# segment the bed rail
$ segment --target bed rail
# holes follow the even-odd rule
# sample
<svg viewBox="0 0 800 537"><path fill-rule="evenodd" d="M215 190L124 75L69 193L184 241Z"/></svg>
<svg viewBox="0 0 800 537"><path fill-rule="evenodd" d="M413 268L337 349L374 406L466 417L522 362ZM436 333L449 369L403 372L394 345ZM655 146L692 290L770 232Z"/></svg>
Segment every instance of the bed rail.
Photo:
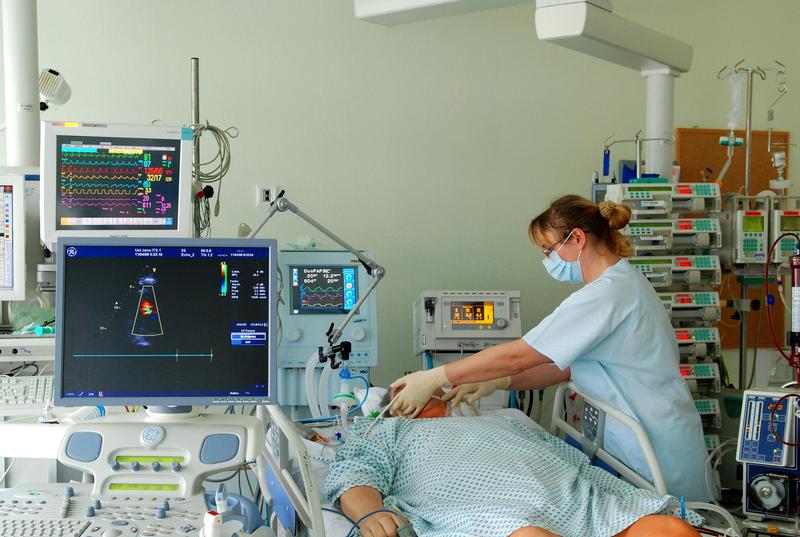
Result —
<svg viewBox="0 0 800 537"><path fill-rule="evenodd" d="M645 489L653 491L660 495L666 495L667 491L662 471L649 438L640 423L621 411L607 404L587 396L579 391L572 381L558 384L555 396L550 428L551 434L558 436L560 432L569 436L582 445L586 445L585 435L564 419L566 407L565 399L568 392L575 393L604 413L613 417L631 430L636 437L642 449L652 478L651 482L637 473L608 452L601 446L595 446L594 453L590 453L616 471L624 478L636 486Z"/></svg>
<svg viewBox="0 0 800 537"><path fill-rule="evenodd" d="M259 406L258 414L263 423L270 425L265 451L257 458L259 485L265 498L275 498L271 491L279 490L286 495L302 525L313 532L314 537L326 537L321 507L320 497L312 476L310 455L302 439L298 434L293 424L278 405ZM304 493L295 481L289 470L290 466L289 453L290 448L295 451L303 482ZM271 526L281 518L282 513L276 512L273 503ZM266 471L267 466L272 470L270 477L278 481L270 483ZM300 535L299 531L293 534Z"/></svg>

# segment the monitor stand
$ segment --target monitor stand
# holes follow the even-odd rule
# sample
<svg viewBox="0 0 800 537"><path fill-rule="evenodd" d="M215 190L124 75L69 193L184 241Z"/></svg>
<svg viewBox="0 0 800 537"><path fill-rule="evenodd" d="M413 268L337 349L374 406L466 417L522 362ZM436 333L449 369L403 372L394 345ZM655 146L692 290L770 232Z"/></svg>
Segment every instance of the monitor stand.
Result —
<svg viewBox="0 0 800 537"><path fill-rule="evenodd" d="M201 415L203 407L199 406L177 405L173 406L161 405L156 406L150 406L146 411L149 418L160 421L178 421L195 418Z"/></svg>

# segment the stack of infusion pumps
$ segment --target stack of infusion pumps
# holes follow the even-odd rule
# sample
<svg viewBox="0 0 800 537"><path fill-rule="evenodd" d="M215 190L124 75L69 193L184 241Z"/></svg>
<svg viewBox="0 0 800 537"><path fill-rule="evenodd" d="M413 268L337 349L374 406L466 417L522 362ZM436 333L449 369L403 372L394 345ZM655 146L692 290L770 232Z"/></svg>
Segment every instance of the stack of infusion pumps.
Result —
<svg viewBox="0 0 800 537"><path fill-rule="evenodd" d="M629 239L635 251L630 264L640 269L656 290L674 326L680 354L680 371L692 390L696 406L703 420L707 449L712 450L720 444L718 431L722 425L722 416L718 397L721 387L719 359L721 351L719 329L714 325L720 321L720 297L716 289L721 283L721 268L718 253L722 246L721 224L717 216L721 209L721 197L718 185L711 183L632 183L612 185L594 185L593 200L598 203L607 195L629 206L632 211L632 219L623 232Z"/></svg>

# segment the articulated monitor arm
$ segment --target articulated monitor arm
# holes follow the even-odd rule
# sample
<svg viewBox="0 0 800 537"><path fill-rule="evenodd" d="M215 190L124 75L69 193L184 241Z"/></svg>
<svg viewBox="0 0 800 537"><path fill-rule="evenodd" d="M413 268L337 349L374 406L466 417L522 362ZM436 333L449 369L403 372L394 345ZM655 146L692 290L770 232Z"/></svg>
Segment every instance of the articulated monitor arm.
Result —
<svg viewBox="0 0 800 537"><path fill-rule="evenodd" d="M337 327L330 329L326 335L328 343L331 347L335 347L337 342L342 336L344 330L356 313L386 274L385 268L369 258L303 211L284 196L285 191L281 191L270 205L264 218L261 222L247 237L252 239L277 212L291 211L337 244L357 257L367 272L373 279L362 295L351 310ZM321 361L332 353L338 352L331 349L325 349L320 354Z"/></svg>

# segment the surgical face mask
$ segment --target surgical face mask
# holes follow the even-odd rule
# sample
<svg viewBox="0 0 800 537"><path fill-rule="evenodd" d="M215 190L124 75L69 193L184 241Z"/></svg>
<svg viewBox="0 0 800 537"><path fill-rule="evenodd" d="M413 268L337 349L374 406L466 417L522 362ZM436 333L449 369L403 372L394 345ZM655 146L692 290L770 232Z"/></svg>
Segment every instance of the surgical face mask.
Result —
<svg viewBox="0 0 800 537"><path fill-rule="evenodd" d="M542 262L549 275L558 281L574 284L584 283L582 272L579 261L582 250L580 250L576 261L569 262L564 260L559 256L559 252L572 236L572 231L558 248L551 252Z"/></svg>

